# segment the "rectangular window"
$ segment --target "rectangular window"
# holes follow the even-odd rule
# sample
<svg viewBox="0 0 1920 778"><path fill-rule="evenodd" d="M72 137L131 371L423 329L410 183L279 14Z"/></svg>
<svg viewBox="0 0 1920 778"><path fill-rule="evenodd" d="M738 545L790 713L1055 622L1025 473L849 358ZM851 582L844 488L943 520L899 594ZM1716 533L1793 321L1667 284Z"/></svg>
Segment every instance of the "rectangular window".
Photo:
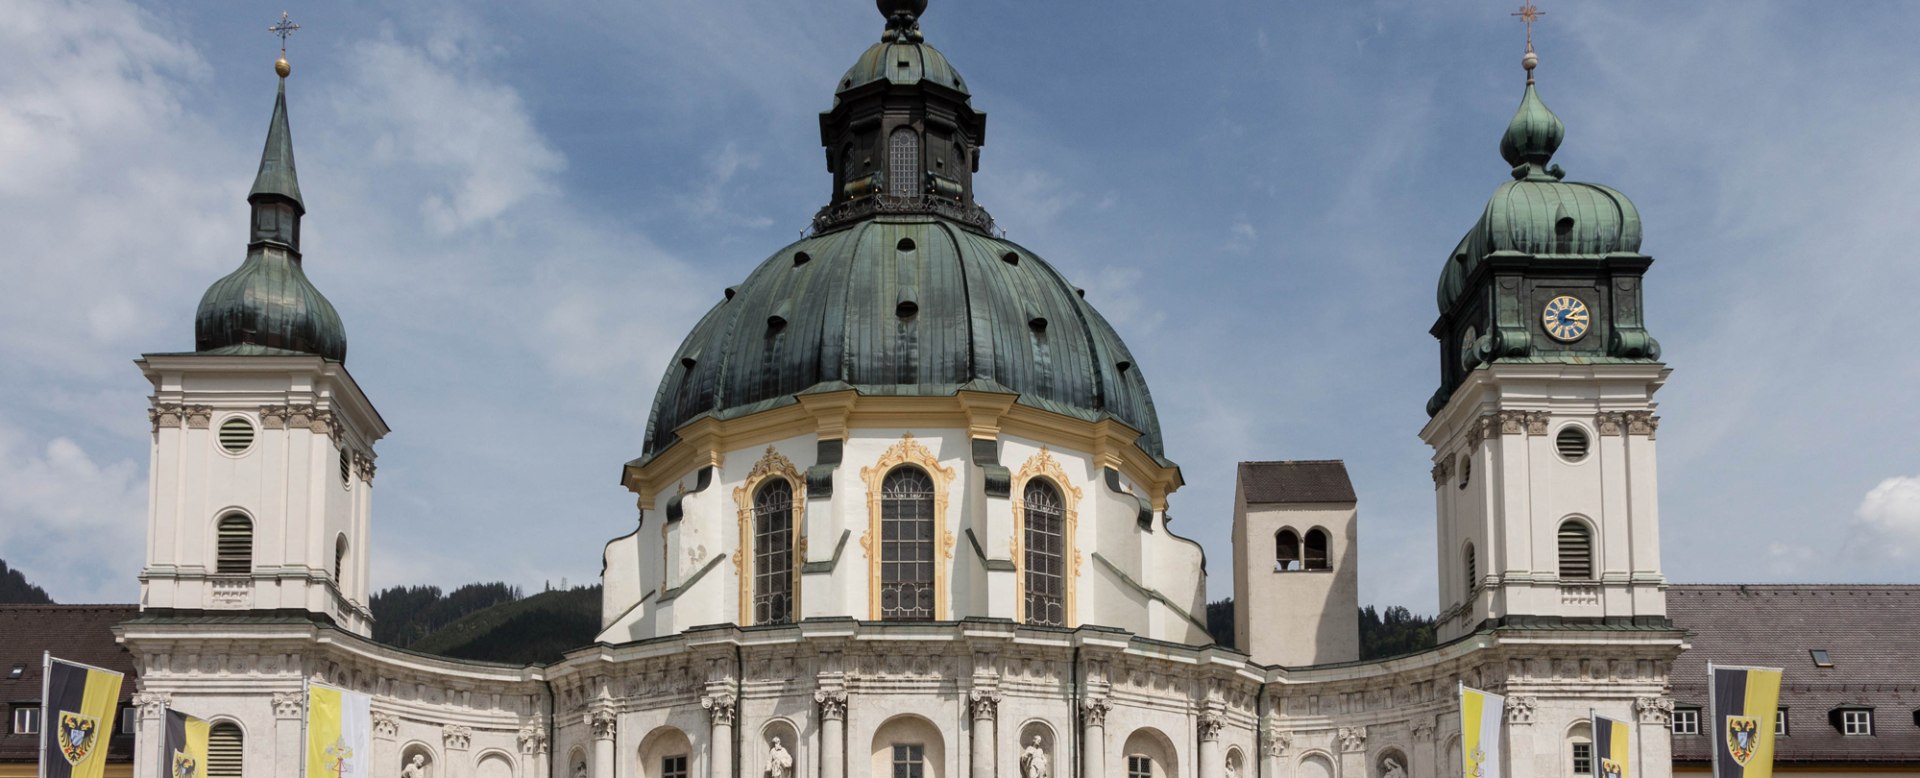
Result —
<svg viewBox="0 0 1920 778"><path fill-rule="evenodd" d="M893 745L893 778L924 778L924 746L919 744Z"/></svg>
<svg viewBox="0 0 1920 778"><path fill-rule="evenodd" d="M661 764L660 778L688 778L688 758L685 754L663 757Z"/></svg>
<svg viewBox="0 0 1920 778"><path fill-rule="evenodd" d="M1592 745L1588 743L1573 743L1572 748L1572 773L1576 775L1592 775Z"/></svg>
<svg viewBox="0 0 1920 778"><path fill-rule="evenodd" d="M1834 666L1828 651L1824 649L1811 649L1810 654L1813 662L1817 667L1826 668L1830 668Z"/></svg>
<svg viewBox="0 0 1920 778"><path fill-rule="evenodd" d="M1849 710L1842 713L1843 734L1851 736L1872 736L1872 710Z"/></svg>
<svg viewBox="0 0 1920 778"><path fill-rule="evenodd" d="M1699 709L1676 709L1673 714L1672 725L1672 732L1676 735L1699 735Z"/></svg>
<svg viewBox="0 0 1920 778"><path fill-rule="evenodd" d="M1776 736L1786 736L1789 734L1787 709L1783 708L1779 708L1776 712L1775 730Z"/></svg>
<svg viewBox="0 0 1920 778"><path fill-rule="evenodd" d="M137 734L137 726L136 709L130 706L126 706L119 709L119 733L126 735Z"/></svg>
<svg viewBox="0 0 1920 778"><path fill-rule="evenodd" d="M1132 755L1128 756L1127 772L1128 778L1153 778L1153 770L1152 761L1149 757L1142 755Z"/></svg>
<svg viewBox="0 0 1920 778"><path fill-rule="evenodd" d="M40 708L36 706L21 705L14 708L12 733L19 735L37 734L40 730Z"/></svg>

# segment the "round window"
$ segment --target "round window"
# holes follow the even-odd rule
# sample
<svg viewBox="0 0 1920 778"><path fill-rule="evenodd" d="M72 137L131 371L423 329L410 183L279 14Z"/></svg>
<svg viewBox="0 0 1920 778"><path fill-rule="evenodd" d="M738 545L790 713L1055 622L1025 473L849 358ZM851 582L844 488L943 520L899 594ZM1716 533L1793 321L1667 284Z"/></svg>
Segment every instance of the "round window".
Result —
<svg viewBox="0 0 1920 778"><path fill-rule="evenodd" d="M1577 426L1567 426L1558 433L1555 440L1557 450L1561 457L1570 462L1578 462L1584 460L1589 450L1590 440L1585 430Z"/></svg>
<svg viewBox="0 0 1920 778"><path fill-rule="evenodd" d="M255 431L251 422L243 417L232 417L221 423L218 432L218 443L228 453L239 454L249 449L255 437Z"/></svg>

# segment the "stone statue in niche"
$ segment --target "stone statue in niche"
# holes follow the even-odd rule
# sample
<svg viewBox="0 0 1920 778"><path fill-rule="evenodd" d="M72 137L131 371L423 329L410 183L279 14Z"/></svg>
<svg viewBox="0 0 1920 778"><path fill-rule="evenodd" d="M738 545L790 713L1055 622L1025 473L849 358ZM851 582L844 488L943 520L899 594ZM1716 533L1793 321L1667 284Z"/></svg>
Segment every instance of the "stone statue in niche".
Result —
<svg viewBox="0 0 1920 778"><path fill-rule="evenodd" d="M578 762L574 765L573 772L573 778L588 778L588 766L583 762Z"/></svg>
<svg viewBox="0 0 1920 778"><path fill-rule="evenodd" d="M766 775L770 778L792 778L794 762L792 756L782 745L781 739L776 736L771 739L771 745L768 753Z"/></svg>
<svg viewBox="0 0 1920 778"><path fill-rule="evenodd" d="M429 778L426 768L426 758L424 754L415 753L400 772L401 778Z"/></svg>
<svg viewBox="0 0 1920 778"><path fill-rule="evenodd" d="M1050 758L1042 746L1042 737L1034 734L1029 745L1023 750L1020 760L1022 778L1051 778Z"/></svg>
<svg viewBox="0 0 1920 778"><path fill-rule="evenodd" d="M1384 757L1381 766L1381 774L1382 778L1407 778L1406 773L1398 760L1392 756Z"/></svg>

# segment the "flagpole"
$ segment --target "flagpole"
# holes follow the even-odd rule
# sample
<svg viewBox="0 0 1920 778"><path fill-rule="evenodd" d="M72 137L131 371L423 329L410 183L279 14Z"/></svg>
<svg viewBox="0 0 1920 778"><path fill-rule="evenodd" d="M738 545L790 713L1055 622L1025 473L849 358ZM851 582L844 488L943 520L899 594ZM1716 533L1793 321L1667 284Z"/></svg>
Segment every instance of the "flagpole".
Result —
<svg viewBox="0 0 1920 778"><path fill-rule="evenodd" d="M50 650L43 650L42 677L42 688L39 729L40 729L39 748L36 757L38 778L46 778L47 770L46 758L48 742L47 712L50 699L50 675L51 661Z"/></svg>
<svg viewBox="0 0 1920 778"><path fill-rule="evenodd" d="M311 690L312 682L310 678L303 677L300 747L300 775L305 778L309 760L309 756L307 752L310 747L308 730L311 718Z"/></svg>

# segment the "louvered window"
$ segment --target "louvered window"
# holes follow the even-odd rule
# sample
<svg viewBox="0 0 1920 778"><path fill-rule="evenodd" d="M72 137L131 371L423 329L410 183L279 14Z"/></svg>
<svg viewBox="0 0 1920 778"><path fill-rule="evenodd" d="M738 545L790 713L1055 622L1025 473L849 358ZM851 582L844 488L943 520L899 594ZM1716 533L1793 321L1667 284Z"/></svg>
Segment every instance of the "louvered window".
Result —
<svg viewBox="0 0 1920 778"><path fill-rule="evenodd" d="M227 452L237 454L242 453L249 449L255 437L255 431L251 422L243 417L234 417L223 421L218 431L219 445Z"/></svg>
<svg viewBox="0 0 1920 778"><path fill-rule="evenodd" d="M244 743L240 729L232 723L220 723L212 726L208 731L207 751L206 778L240 778L242 775Z"/></svg>
<svg viewBox="0 0 1920 778"><path fill-rule="evenodd" d="M755 496L754 519L754 559L753 624L784 624L792 621L793 567L793 488L787 480L776 478L763 485Z"/></svg>
<svg viewBox="0 0 1920 778"><path fill-rule="evenodd" d="M215 572L219 574L249 574L252 570L253 528L251 520L240 514L231 514L220 519L217 526L217 539Z"/></svg>
<svg viewBox="0 0 1920 778"><path fill-rule="evenodd" d="M881 613L884 620L930 620L934 618L934 549L933 486L930 476L916 467L900 467L889 473L882 484Z"/></svg>
<svg viewBox="0 0 1920 778"><path fill-rule="evenodd" d="M1582 460L1586 457L1589 447L1589 440L1584 430L1574 426L1569 426L1561 430L1557 435L1555 441L1557 450L1561 457L1570 462L1577 462Z"/></svg>
<svg viewBox="0 0 1920 778"><path fill-rule="evenodd" d="M1329 542L1328 534L1324 529L1315 528L1307 532L1305 538L1305 555L1304 566L1306 570L1330 570Z"/></svg>
<svg viewBox="0 0 1920 778"><path fill-rule="evenodd" d="M889 173L887 183L887 194L897 196L911 196L919 193L921 173L921 146L919 134L910 128L902 127L893 131L890 137L889 150Z"/></svg>
<svg viewBox="0 0 1920 778"><path fill-rule="evenodd" d="M1464 558L1466 591L1468 596L1471 597L1478 583L1476 551L1472 544L1468 543L1465 550Z"/></svg>
<svg viewBox="0 0 1920 778"><path fill-rule="evenodd" d="M334 571L334 578L337 586L344 588L344 564L348 551L348 542L343 533L337 537Z"/></svg>
<svg viewBox="0 0 1920 778"><path fill-rule="evenodd" d="M1275 535L1276 552L1275 571L1296 571L1302 569L1302 553L1301 542L1299 534L1291 528L1284 528Z"/></svg>
<svg viewBox="0 0 1920 778"><path fill-rule="evenodd" d="M1561 526L1558 536L1559 560L1559 577L1564 580L1591 580L1593 575L1591 534L1585 524L1577 521L1567 521Z"/></svg>
<svg viewBox="0 0 1920 778"><path fill-rule="evenodd" d="M344 487L349 487L351 483L351 456L349 450L342 446L339 455L339 467L341 482Z"/></svg>
<svg viewBox="0 0 1920 778"><path fill-rule="evenodd" d="M1023 492L1024 512L1025 613L1028 623L1065 627L1064 518L1061 494L1051 483L1037 478L1028 482Z"/></svg>

